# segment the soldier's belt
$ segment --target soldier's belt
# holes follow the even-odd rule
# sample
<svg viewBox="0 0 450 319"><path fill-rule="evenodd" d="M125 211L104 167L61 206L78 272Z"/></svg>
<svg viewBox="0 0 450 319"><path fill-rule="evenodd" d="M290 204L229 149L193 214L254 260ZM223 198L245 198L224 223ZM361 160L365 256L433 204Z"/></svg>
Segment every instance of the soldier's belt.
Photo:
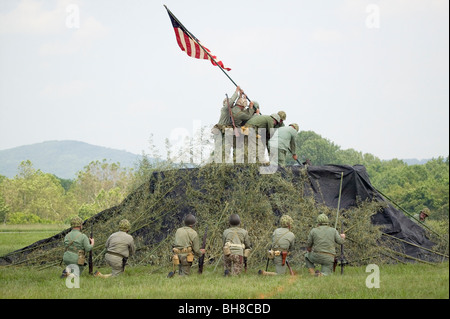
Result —
<svg viewBox="0 0 450 319"><path fill-rule="evenodd" d="M108 254L122 258L127 258L122 255L118 253L110 251L105 252Z"/></svg>
<svg viewBox="0 0 450 319"><path fill-rule="evenodd" d="M186 247L181 249L175 248L173 248L173 251L175 254L188 253L192 252L192 247Z"/></svg>
<svg viewBox="0 0 450 319"><path fill-rule="evenodd" d="M314 251L316 253L322 254L329 255L333 257L335 257L335 254L330 253L328 252Z"/></svg>
<svg viewBox="0 0 450 319"><path fill-rule="evenodd" d="M229 247L235 247L244 249L245 248L245 244L235 244L229 243Z"/></svg>
<svg viewBox="0 0 450 319"><path fill-rule="evenodd" d="M269 250L268 253L268 257L269 259L273 259L275 256L279 256L282 255L282 252L287 252L287 255L290 255L290 252L287 250Z"/></svg>
<svg viewBox="0 0 450 319"><path fill-rule="evenodd" d="M279 256L283 253L281 252L287 252L289 256L290 254L291 253L287 250L272 250L274 255L275 256Z"/></svg>

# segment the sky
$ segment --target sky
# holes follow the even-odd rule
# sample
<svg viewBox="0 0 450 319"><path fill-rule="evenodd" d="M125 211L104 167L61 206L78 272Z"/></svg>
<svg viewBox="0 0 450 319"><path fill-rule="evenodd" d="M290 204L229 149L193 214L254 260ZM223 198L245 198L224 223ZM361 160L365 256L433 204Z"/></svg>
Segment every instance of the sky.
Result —
<svg viewBox="0 0 450 319"><path fill-rule="evenodd" d="M180 144L184 136L194 136L198 127L210 128L218 122L223 99L234 92L235 86L221 70L207 61L188 57L177 45L174 32L164 5L228 68L232 80L244 90L250 99L258 102L264 115L284 110L287 114L286 123L298 123L301 131L313 131L340 147L374 155L382 159L436 158L449 155L449 0L290 0L166 1L122 0L9 0L0 2L0 150L52 140L74 140L139 154L150 152L153 145L164 158L166 139L174 146Z"/></svg>

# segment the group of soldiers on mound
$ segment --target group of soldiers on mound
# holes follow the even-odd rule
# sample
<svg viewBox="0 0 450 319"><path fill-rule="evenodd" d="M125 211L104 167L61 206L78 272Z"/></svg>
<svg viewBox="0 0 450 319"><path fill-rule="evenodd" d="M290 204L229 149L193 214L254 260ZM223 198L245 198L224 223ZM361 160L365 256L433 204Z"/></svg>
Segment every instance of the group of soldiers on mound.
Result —
<svg viewBox="0 0 450 319"><path fill-rule="evenodd" d="M335 228L330 227L327 215L322 213L317 218L317 226L310 231L307 242L307 250L305 254L306 267L311 275L320 276L332 274L336 254L335 244L343 244L346 234L339 234ZM202 256L206 253L205 249L200 247L200 241L197 231L193 228L197 223L196 217L189 213L183 220L184 226L177 229L175 235L172 247L172 253L173 270L169 273L168 277L181 276L189 276L194 259ZM229 228L225 229L222 236L224 275L229 276L239 275L247 264L247 259L251 253L251 241L247 230L241 227L241 221L238 214L231 214L229 218ZM292 251L295 241L295 235L291 230L295 221L286 213L280 217L280 227L273 231L271 247L268 251L266 270L258 270L259 275L281 275L286 273L286 266L293 273L287 258ZM127 260L136 251L133 237L129 234L130 224L128 220L124 219L119 222L119 230L111 235L107 240L105 246L106 251L105 261L111 268L111 274L103 274L97 271L93 275L97 277L106 278L117 276L124 272ZM72 230L65 236L64 243L65 249L63 260L66 266L61 277L71 276L77 268L77 275L81 275L86 265L86 254L92 251L95 243L94 238L90 238L81 232L83 227L81 218L77 216L71 220ZM268 261L272 259L275 266L275 272L267 272ZM320 271L314 270L317 265L322 266Z"/></svg>
<svg viewBox="0 0 450 319"><path fill-rule="evenodd" d="M230 99L227 95L223 102L218 123L213 127L212 132L214 136L214 152L210 162L231 164L234 163L269 163L273 165L285 165L287 155L292 155L292 158L297 161L296 146L295 139L299 131L299 125L294 122L285 127L286 112L282 111L268 115L262 115L260 109L259 103L255 100L248 103L248 99L243 90L238 86ZM266 152L269 156L269 162L266 157Z"/></svg>

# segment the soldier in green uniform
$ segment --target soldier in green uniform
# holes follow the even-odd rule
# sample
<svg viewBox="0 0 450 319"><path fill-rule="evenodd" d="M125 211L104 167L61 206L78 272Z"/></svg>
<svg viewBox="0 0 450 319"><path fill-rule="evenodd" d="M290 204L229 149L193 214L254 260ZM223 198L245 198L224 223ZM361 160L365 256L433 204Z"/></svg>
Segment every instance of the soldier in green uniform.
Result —
<svg viewBox="0 0 450 319"><path fill-rule="evenodd" d="M273 137L269 141L270 159L271 165L285 165L286 161L286 155L291 154L293 159L297 160L298 158L296 154L296 138L298 134L299 127L297 123L293 123L288 126L284 126L277 129Z"/></svg>
<svg viewBox="0 0 450 319"><path fill-rule="evenodd" d="M213 127L212 132L214 136L214 149L213 158L212 158L215 163L228 163L230 154L233 144L233 129L232 122L230 114L230 110L234 108L236 101L243 92L239 86L237 86L235 91L231 97L223 99L223 105L220 111L220 117L218 123Z"/></svg>
<svg viewBox="0 0 450 319"><path fill-rule="evenodd" d="M254 114L259 114L259 106L257 102L251 101L247 108L247 99L244 93L238 100L232 110L233 117L236 127L241 128L246 122L252 118ZM239 136L235 136L234 155L234 159L236 163L245 163L245 148L247 137L240 129L239 131Z"/></svg>
<svg viewBox="0 0 450 319"><path fill-rule="evenodd" d="M194 215L188 214L184 219L184 227L178 228L175 234L173 245L173 260L174 266L179 265L179 275L190 275L190 269L195 256L198 257L205 253L205 249L200 249L200 241L197 232L192 228L196 223L196 219ZM174 274L174 272L170 272L168 277L172 277Z"/></svg>
<svg viewBox="0 0 450 319"><path fill-rule="evenodd" d="M99 277L106 278L119 275L124 272L125 267L127 260L130 256L134 255L135 251L135 246L133 237L130 235L128 233L131 227L130 222L126 219L124 219L119 222L119 231L112 234L107 240L105 246L106 251L105 258L106 262L112 269L112 273L104 275L97 271L94 275Z"/></svg>
<svg viewBox="0 0 450 319"><path fill-rule="evenodd" d="M280 111L276 113L280 116L280 122L274 127L277 128L283 127L285 126L284 122L286 119L286 112L282 111Z"/></svg>
<svg viewBox="0 0 450 319"><path fill-rule="evenodd" d="M295 235L291 231L293 224L293 219L289 215L285 214L280 219L280 228L275 229L272 235L272 247L269 253L269 259L274 259L275 268L276 272L268 272L261 270L258 273L262 275L281 275L286 273L286 258L289 254L293 247L295 243Z"/></svg>
<svg viewBox="0 0 450 319"><path fill-rule="evenodd" d="M430 211L428 207L424 207L420 212L419 214L415 214L414 217L415 218L409 218L413 221L418 224L420 223L422 224L426 224L426 218L428 218L430 214Z"/></svg>
<svg viewBox="0 0 450 319"><path fill-rule="evenodd" d="M270 115L266 115L254 116L246 122L244 131L248 131L248 163L264 162L264 157L266 146L267 141L271 138L275 131L274 127L280 122L280 116L275 113Z"/></svg>
<svg viewBox="0 0 450 319"><path fill-rule="evenodd" d="M65 251L63 255L63 261L66 266L73 265L78 265L79 269L79 275L81 276L83 270L86 264L86 253L92 250L94 243L94 238L89 238L81 232L83 220L78 216L76 216L71 219L71 226L72 230L65 236L64 241ZM66 277L70 272L67 267L64 269L61 277Z"/></svg>
<svg viewBox="0 0 450 319"><path fill-rule="evenodd" d="M259 105L256 101L256 106L254 101L251 101L247 108L247 99L244 93L242 95L238 100L232 110L233 117L236 127L240 127L244 125L250 118L252 118L255 113L259 113L259 108L255 107Z"/></svg>
<svg viewBox="0 0 450 319"><path fill-rule="evenodd" d="M250 252L250 242L248 232L244 229L239 227L240 225L240 218L238 214L232 214L229 219L230 228L226 229L223 233L223 244L224 262L225 276L230 275L239 275L242 271L244 260L244 258L247 258Z"/></svg>
<svg viewBox="0 0 450 319"><path fill-rule="evenodd" d="M332 269L336 253L335 244L344 244L345 234L339 234L335 228L329 226L329 221L326 214L320 214L317 218L318 226L310 231L307 241L307 251L305 254L306 267L308 268L310 274L319 276L332 274ZM321 272L315 274L315 264L321 265Z"/></svg>

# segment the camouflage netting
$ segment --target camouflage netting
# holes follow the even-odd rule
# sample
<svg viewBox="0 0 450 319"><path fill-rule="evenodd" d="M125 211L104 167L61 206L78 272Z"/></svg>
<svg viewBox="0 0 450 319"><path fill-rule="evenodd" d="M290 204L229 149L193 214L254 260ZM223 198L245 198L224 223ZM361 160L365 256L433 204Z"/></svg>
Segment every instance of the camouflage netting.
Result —
<svg viewBox="0 0 450 319"><path fill-rule="evenodd" d="M270 248L272 231L279 226L279 220L282 214L289 214L294 220L293 232L296 236L296 246L290 258L292 265L301 266L304 262L305 245L309 231L316 226L316 218L321 212L328 215L331 225L335 225L338 203L340 208L338 228L346 232L345 257L352 265L424 259L428 252L420 248L412 249L397 238L431 249L430 242L423 239L418 226L411 235L411 230L405 231L402 224L410 221L401 213L391 214L392 207L373 190L362 166L329 166L301 168L297 166L289 166L273 174L260 174L258 165L207 165L200 168L180 169L154 172L149 180L132 193L119 205L101 212L84 222L83 230L88 236L92 228L95 240L94 254L94 266L104 266L105 242L112 233L118 231L119 220L126 218L132 223L130 233L135 239L137 254L128 260L129 265L156 265L151 269L171 268L171 246L176 229L182 226L182 219L190 212L198 218L195 228L201 238L208 225L205 265L205 269L222 270L222 233L228 226L228 219L231 213L239 213L242 227L248 230L253 248L248 263L249 268L263 267L266 260L266 251ZM70 228L54 236L37 242L0 258L0 265L30 265L40 267L56 266L60 264L64 250L63 240ZM339 192L342 172L342 195L340 201Z"/></svg>

